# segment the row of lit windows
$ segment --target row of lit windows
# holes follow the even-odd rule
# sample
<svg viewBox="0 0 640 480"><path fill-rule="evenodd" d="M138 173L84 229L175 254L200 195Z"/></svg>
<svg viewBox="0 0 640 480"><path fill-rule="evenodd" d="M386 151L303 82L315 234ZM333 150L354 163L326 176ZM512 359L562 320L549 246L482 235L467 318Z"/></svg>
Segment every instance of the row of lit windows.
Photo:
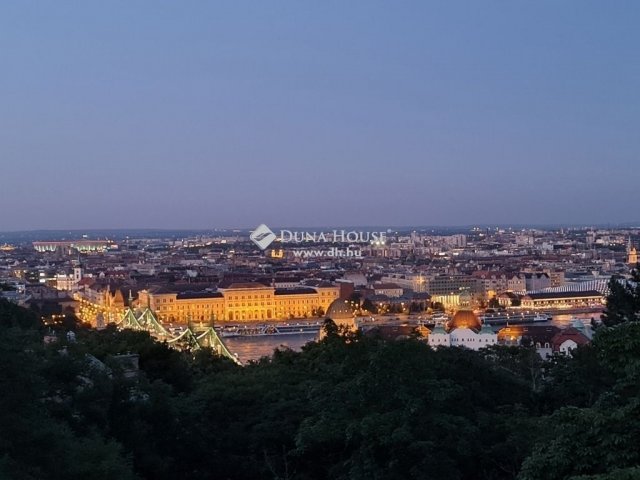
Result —
<svg viewBox="0 0 640 480"><path fill-rule="evenodd" d="M160 305L156 308L160 311L165 310L169 311L175 309L182 310L197 309L195 310L206 309L213 309L220 310L224 309L224 305L217 302L213 304L194 304L171 306L167 305L167 306ZM271 306L272 302L271 301L263 302L254 303L250 302L231 302L226 306L227 308L248 307ZM309 305L318 304L317 299L299 299L297 300L285 300L278 302L278 305Z"/></svg>
<svg viewBox="0 0 640 480"><path fill-rule="evenodd" d="M251 298L256 299L261 298L261 299L265 298L264 294L259 295L259 297L256 293L256 295L247 295L245 298L245 295L230 295L228 298L231 300L238 300L253 299ZM269 298L272 295L266 295L266 298Z"/></svg>
<svg viewBox="0 0 640 480"><path fill-rule="evenodd" d="M182 305L176 306L164 306L160 305L162 306L158 306L158 310L161 311L165 310L166 311L181 310L181 311L194 309L195 310L214 310L214 308L210 305L198 305L186 306ZM224 309L222 305L215 305L215 310L217 311L221 311Z"/></svg>
<svg viewBox="0 0 640 480"><path fill-rule="evenodd" d="M271 305L271 301L263 302L256 302L255 304L250 302L247 303L243 302L238 302L234 303L232 302L228 304L229 309L230 308L235 307L242 307L249 306L247 307L256 306L261 306L259 305L265 306L265 304L269 306Z"/></svg>
<svg viewBox="0 0 640 480"><path fill-rule="evenodd" d="M459 343L463 344L469 342L475 342L476 340L476 339L466 339L468 340L463 339L459 340L455 339L451 339L451 345L455 345ZM447 340L443 338L437 337L439 338L432 338L429 343L447 343ZM496 339L483 339L481 338L477 340L479 343L496 343Z"/></svg>
<svg viewBox="0 0 640 480"><path fill-rule="evenodd" d="M550 301L523 301L522 304L525 307L534 307L557 306L598 306L602 304L602 300L599 298L594 298L589 301L582 300L578 300L570 301L572 300Z"/></svg>
<svg viewBox="0 0 640 480"><path fill-rule="evenodd" d="M311 316L314 314L313 310L279 310L274 317L270 311L261 310L257 311L238 310L229 312L225 315L217 314L213 317L217 320L247 320L271 318L281 318ZM194 317L180 313L175 315L168 313L163 314L159 314L158 317L161 321L176 321L180 322L188 320L203 321L212 318L205 314Z"/></svg>
<svg viewBox="0 0 640 480"><path fill-rule="evenodd" d="M471 338L467 339L463 338L457 339L459 338L452 338L451 340L453 344L454 343L461 342L459 343L473 342L477 341L479 342L483 342L483 338L475 339L477 338ZM495 339L491 339L485 338L484 341L486 343L495 343Z"/></svg>

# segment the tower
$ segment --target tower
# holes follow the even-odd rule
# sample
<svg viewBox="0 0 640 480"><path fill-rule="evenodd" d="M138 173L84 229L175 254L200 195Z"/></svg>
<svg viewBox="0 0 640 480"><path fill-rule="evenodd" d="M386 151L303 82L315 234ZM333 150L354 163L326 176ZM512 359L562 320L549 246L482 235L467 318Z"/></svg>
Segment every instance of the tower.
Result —
<svg viewBox="0 0 640 480"><path fill-rule="evenodd" d="M633 245L631 240L631 236L628 237L627 252L627 263L631 266L636 266L638 263L638 254L637 250Z"/></svg>

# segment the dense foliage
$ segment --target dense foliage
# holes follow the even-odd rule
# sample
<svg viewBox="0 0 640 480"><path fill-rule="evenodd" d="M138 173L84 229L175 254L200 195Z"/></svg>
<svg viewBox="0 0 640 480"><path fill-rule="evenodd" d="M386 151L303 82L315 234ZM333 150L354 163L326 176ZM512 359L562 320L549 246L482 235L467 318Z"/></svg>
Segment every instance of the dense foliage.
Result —
<svg viewBox="0 0 640 480"><path fill-rule="evenodd" d="M341 332L329 325L327 338L298 352L278 350L273 357L241 368L206 351L178 352L140 332L77 328L75 340L61 332L57 342L45 344L39 319L30 312L0 300L0 478L19 479L393 479L640 479L640 322L625 321L599 330L592 344L578 349L574 355L543 362L533 349L496 346L477 353L461 348L432 349L418 339L392 342ZM136 376L123 367L116 354L138 353L140 370Z"/></svg>
<svg viewBox="0 0 640 480"><path fill-rule="evenodd" d="M640 269L634 269L632 273L632 277L631 281L627 281L615 276L611 278L608 285L610 292L607 305L607 310L603 316L603 322L608 326L613 326L628 321L635 321L640 320Z"/></svg>

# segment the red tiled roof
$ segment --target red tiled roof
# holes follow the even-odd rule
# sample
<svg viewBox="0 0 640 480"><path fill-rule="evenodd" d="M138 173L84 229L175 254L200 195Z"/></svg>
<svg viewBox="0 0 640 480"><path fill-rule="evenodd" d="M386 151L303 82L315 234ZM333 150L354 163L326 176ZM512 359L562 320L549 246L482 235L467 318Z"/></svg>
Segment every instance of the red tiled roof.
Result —
<svg viewBox="0 0 640 480"><path fill-rule="evenodd" d="M574 341L578 345L585 345L591 341L582 333L574 327L569 327L558 332L551 340L552 347L554 351L557 351L560 347L566 340L570 340Z"/></svg>

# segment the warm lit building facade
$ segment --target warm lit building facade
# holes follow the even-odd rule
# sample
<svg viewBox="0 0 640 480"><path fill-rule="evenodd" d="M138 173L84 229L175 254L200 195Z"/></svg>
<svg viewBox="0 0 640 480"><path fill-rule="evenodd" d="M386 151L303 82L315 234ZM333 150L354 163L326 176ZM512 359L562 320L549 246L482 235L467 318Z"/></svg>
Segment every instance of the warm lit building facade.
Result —
<svg viewBox="0 0 640 480"><path fill-rule="evenodd" d="M233 283L229 287L210 292L187 292L181 293L150 289L140 291L138 302L140 306L148 306L161 321L168 322L184 323L188 321L248 321L297 318L319 316L325 313L332 302L339 297L339 287L334 285L318 286L313 287L303 286L292 288L277 288L257 283Z"/></svg>
<svg viewBox="0 0 640 480"><path fill-rule="evenodd" d="M77 290L79 282L82 278L83 274L82 268L78 267L73 269L73 274L57 274L55 278L55 288L58 290L73 291Z"/></svg>
<svg viewBox="0 0 640 480"><path fill-rule="evenodd" d="M534 309L559 308L596 307L602 306L605 302L604 296L599 291L583 291L569 292L552 292L530 293L522 297L521 305L523 308Z"/></svg>
<svg viewBox="0 0 640 480"><path fill-rule="evenodd" d="M445 310L457 310L461 308L467 308L471 307L472 300L472 296L468 292L464 292L459 294L437 295L431 295L431 301L435 304L442 304Z"/></svg>
<svg viewBox="0 0 640 480"><path fill-rule="evenodd" d="M76 314L79 319L92 325L97 326L99 317L105 323L115 322L122 314L125 308L131 301L130 299L125 300L125 293L119 289L112 290L110 285L102 285L96 284L75 292L73 297L76 301Z"/></svg>

